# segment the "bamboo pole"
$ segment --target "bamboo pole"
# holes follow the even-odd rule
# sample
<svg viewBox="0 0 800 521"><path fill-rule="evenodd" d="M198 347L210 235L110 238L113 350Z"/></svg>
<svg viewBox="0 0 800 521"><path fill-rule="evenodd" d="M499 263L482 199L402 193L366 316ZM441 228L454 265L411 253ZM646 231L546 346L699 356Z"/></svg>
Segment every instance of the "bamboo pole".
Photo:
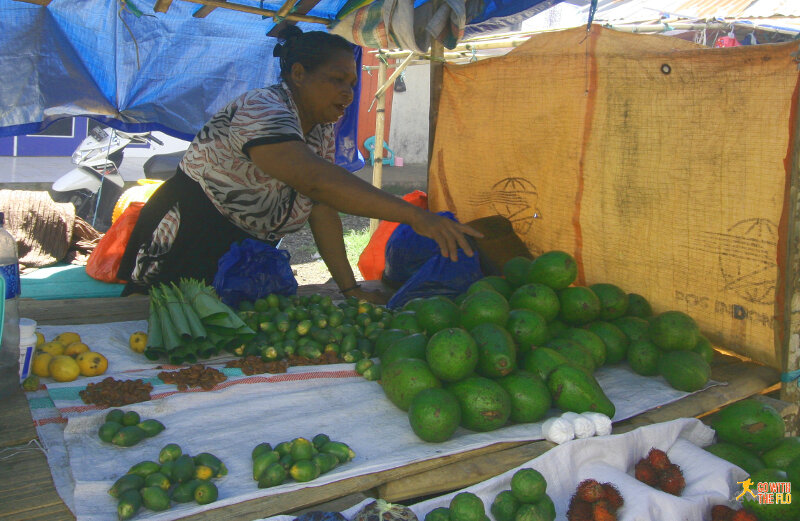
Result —
<svg viewBox="0 0 800 521"><path fill-rule="evenodd" d="M218 0L183 0L189 2L214 7L218 7L273 18L276 16L276 11L227 2ZM328 25L332 20L315 16L290 14L285 17L286 20L295 21L300 21Z"/></svg>
<svg viewBox="0 0 800 521"><path fill-rule="evenodd" d="M384 83L381 84L376 92L376 98L383 95L389 86L393 84L396 79L411 62L416 54L412 53L398 66L396 66L395 70ZM387 68L387 64L381 61L378 68L383 67L385 73Z"/></svg>
<svg viewBox="0 0 800 521"><path fill-rule="evenodd" d="M800 318L794 312L800 305L800 286L797 279L800 274L800 114L795 114L793 143L791 144L790 169L788 223L787 227L784 287L776 289L784 292L784 329L782 333L783 341L776 340L776 347L780 349L782 373L786 374L800 370ZM792 403L800 403L799 379L781 383L780 399ZM795 418L793 426L787 423L788 435L800 435L800 419ZM796 104L800 105L800 100L795 100Z"/></svg>
<svg viewBox="0 0 800 521"><path fill-rule="evenodd" d="M441 94L443 78L443 59L444 49L442 43L433 39L431 47L430 92L429 123L428 162L428 181L430 177L431 165L433 161L433 149L436 126L438 116L439 102Z"/></svg>
<svg viewBox="0 0 800 521"><path fill-rule="evenodd" d="M382 182L383 152L383 147L385 123L385 104L386 100L385 93L381 93L377 100L376 121L374 151L373 156L375 159L373 166L372 184L377 188L382 188ZM377 81L378 85L382 85L386 82L387 66L385 60L380 60L379 65ZM378 219L370 219L370 236L376 231L379 223Z"/></svg>
<svg viewBox="0 0 800 521"><path fill-rule="evenodd" d="M276 17L282 19L286 17L295 3L295 0L286 0L277 12Z"/></svg>
<svg viewBox="0 0 800 521"><path fill-rule="evenodd" d="M155 5L154 8L154 12L159 12L166 13L171 5L172 1L173 0L157 0Z"/></svg>

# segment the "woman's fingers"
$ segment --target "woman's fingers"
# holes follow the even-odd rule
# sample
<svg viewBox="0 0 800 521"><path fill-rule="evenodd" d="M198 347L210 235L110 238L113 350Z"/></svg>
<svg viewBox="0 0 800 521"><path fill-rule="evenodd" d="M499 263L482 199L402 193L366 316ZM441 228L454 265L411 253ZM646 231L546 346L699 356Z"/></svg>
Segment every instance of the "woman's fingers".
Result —
<svg viewBox="0 0 800 521"><path fill-rule="evenodd" d="M435 241L440 249L441 254L455 262L458 260L458 249L461 248L470 258L474 253L472 247L467 239L466 235L482 238L483 236L480 232L467 225L462 224L445 217L439 216L433 213L422 211L422 218L420 222L412 228L420 234L431 238Z"/></svg>

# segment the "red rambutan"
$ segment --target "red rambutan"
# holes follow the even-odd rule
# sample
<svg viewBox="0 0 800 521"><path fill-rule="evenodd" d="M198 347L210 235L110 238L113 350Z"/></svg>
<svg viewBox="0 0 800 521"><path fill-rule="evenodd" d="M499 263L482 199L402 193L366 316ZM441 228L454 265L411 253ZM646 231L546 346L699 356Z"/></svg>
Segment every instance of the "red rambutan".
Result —
<svg viewBox="0 0 800 521"><path fill-rule="evenodd" d="M730 521L758 521L758 518L753 514L749 512L742 510L734 511Z"/></svg>
<svg viewBox="0 0 800 521"><path fill-rule="evenodd" d="M591 503L603 498L603 488L600 483L593 479L588 479L581 482L578 486L576 493L578 499Z"/></svg>
<svg viewBox="0 0 800 521"><path fill-rule="evenodd" d="M636 479L650 486L654 487L658 485L659 479L657 472L654 468L646 459L641 459L635 466L635 475Z"/></svg>
<svg viewBox="0 0 800 521"><path fill-rule="evenodd" d="M647 457L648 462L657 470L662 470L668 467L671 463L666 453L665 452L655 448L652 448L648 454Z"/></svg>
<svg viewBox="0 0 800 521"><path fill-rule="evenodd" d="M615 510L608 502L604 500L600 500L592 505L593 507L593 517L594 521L616 521L616 517Z"/></svg>
<svg viewBox="0 0 800 521"><path fill-rule="evenodd" d="M570 501L567 517L568 521L594 521L592 504L578 499L575 494Z"/></svg>
<svg viewBox="0 0 800 521"><path fill-rule="evenodd" d="M621 495L619 491L613 484L609 483L602 483L603 490L603 494L605 499L614 510L621 508L624 503L623 497Z"/></svg>
<svg viewBox="0 0 800 521"><path fill-rule="evenodd" d="M712 521L732 521L733 515L736 511L726 505L714 505L711 510L711 515Z"/></svg>

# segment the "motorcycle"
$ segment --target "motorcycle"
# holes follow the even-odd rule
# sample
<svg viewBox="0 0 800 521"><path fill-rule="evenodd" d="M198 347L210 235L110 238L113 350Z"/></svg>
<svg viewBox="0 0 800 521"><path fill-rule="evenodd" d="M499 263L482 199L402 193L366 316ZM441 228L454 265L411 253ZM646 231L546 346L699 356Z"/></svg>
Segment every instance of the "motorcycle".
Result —
<svg viewBox="0 0 800 521"><path fill-rule="evenodd" d="M146 144L152 142L163 145L161 141L150 133L128 133L105 127L95 126L72 155L72 162L76 167L56 180L52 187L53 197L56 202L69 202L75 206L76 214L87 221L99 231L104 232L110 228L115 204L124 190L124 180L118 171L124 156L124 149L131 144ZM166 179L174 173L183 151L172 154L163 154L150 157L144 168L146 178Z"/></svg>

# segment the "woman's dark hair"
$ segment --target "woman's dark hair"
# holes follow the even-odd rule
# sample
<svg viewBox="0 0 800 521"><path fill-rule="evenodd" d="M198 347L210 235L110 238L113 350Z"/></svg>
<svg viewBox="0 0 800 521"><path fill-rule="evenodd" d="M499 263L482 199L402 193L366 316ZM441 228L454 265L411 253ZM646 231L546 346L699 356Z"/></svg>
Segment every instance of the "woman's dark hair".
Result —
<svg viewBox="0 0 800 521"><path fill-rule="evenodd" d="M308 71L312 71L321 65L329 61L334 53L340 51L353 52L353 45L342 37L321 31L314 31L305 33L299 28L293 25L288 25L278 33L278 39L283 42L276 45L273 51L273 56L280 58L280 75L284 80L288 79L293 65L298 62Z"/></svg>

